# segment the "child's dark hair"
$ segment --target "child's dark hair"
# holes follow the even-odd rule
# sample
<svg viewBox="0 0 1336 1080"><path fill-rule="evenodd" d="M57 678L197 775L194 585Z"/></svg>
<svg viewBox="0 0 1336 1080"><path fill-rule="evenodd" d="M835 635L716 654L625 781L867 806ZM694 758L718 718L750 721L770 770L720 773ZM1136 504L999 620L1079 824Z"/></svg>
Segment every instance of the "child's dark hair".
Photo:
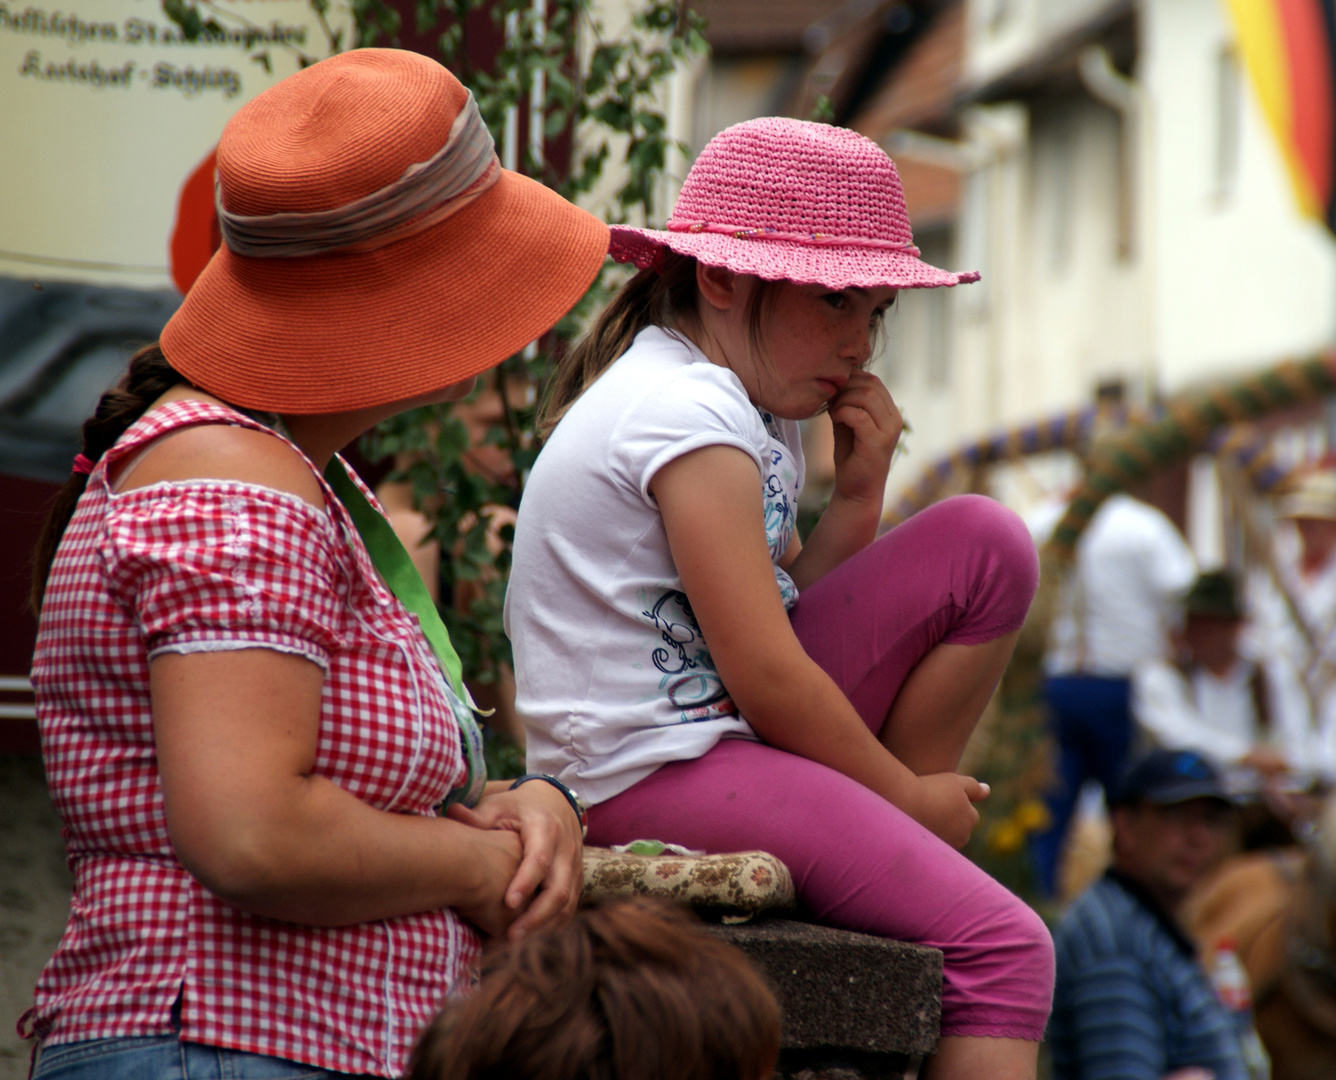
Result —
<svg viewBox="0 0 1336 1080"><path fill-rule="evenodd" d="M503 944L485 956L478 990L450 1002L420 1038L414 1052L407 1080L770 1080L778 1056L780 1011L767 985L738 950L713 937L680 910L642 899L582 911L564 928L532 933L516 944Z"/></svg>
<svg viewBox="0 0 1336 1080"><path fill-rule="evenodd" d="M126 373L115 387L102 396L94 413L82 425L82 454L93 464L140 418L154 401L172 387L186 381L168 362L157 342L138 350L131 358ZM57 547L87 483L87 475L75 471L65 482L57 494L45 522L33 555L30 603L33 611L39 614L45 585Z"/></svg>
<svg viewBox="0 0 1336 1080"><path fill-rule="evenodd" d="M698 293L696 281L697 259L663 248L658 264L636 274L623 286L582 337L563 358L547 390L537 418L538 431L543 438L550 434L567 410L600 375L629 348L636 335L648 326L673 327L695 323ZM758 287L752 291L746 313L750 346L757 355L763 356L762 331L764 317L777 283L758 278Z"/></svg>

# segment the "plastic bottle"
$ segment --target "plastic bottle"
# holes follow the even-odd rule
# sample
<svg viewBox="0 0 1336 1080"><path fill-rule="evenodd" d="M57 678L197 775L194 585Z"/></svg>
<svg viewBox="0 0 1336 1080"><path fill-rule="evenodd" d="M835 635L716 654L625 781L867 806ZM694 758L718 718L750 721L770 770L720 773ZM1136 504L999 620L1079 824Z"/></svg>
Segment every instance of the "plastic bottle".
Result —
<svg viewBox="0 0 1336 1080"><path fill-rule="evenodd" d="M1235 940L1223 937L1216 945L1211 957L1209 973L1214 988L1221 1002L1234 1019L1238 1034L1243 1058L1252 1080L1269 1080L1271 1073L1269 1058L1256 1032L1253 1022L1251 985L1246 971L1238 955Z"/></svg>

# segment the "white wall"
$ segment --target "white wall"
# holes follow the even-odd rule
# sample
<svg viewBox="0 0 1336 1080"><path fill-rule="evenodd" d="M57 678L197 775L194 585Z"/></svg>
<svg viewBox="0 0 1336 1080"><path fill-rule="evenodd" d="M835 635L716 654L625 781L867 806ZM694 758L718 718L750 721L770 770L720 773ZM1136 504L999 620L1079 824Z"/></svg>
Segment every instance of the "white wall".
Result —
<svg viewBox="0 0 1336 1080"><path fill-rule="evenodd" d="M1037 103L973 109L964 119L975 167L966 179L952 267L981 269L985 281L957 289L952 299L952 377L948 387L931 387L909 375L920 362L908 357L882 365L906 413L932 418L910 436L913 454L892 473L893 490L911 484L935 457L996 430L1088 404L1098 382L1121 377L1135 400L1250 370L1336 342L1336 245L1321 224L1300 218L1276 144L1243 77L1230 126L1230 96L1219 65L1232 37L1220 0L1146 0L1142 17L1134 141L1126 145L1117 112L1083 92ZM967 77L977 81L998 74L1045 39L1044 25L1069 24L1092 10L1084 0L973 0L967 38ZM1131 251L1119 254L1118 193L1124 152L1131 151L1134 170ZM1222 153L1221 139L1233 140L1233 153ZM919 349L907 333L900 346ZM912 298L901 315L909 321Z"/></svg>
<svg viewBox="0 0 1336 1080"><path fill-rule="evenodd" d="M969 4L966 27L967 40L964 73L965 81L973 86L985 83L1016 66L1031 55L1035 42L1066 31L1088 20L1108 5L1109 0L966 0Z"/></svg>
<svg viewBox="0 0 1336 1080"><path fill-rule="evenodd" d="M1248 371L1292 354L1304 354L1336 339L1336 245L1322 225L1300 217L1277 145L1250 87L1241 79L1237 166L1232 183L1221 186L1218 165L1219 56L1233 37L1220 0L1154 0L1145 8L1144 75L1154 107L1150 149L1154 162L1155 241L1157 250L1155 359L1163 389L1171 391L1204 379Z"/></svg>

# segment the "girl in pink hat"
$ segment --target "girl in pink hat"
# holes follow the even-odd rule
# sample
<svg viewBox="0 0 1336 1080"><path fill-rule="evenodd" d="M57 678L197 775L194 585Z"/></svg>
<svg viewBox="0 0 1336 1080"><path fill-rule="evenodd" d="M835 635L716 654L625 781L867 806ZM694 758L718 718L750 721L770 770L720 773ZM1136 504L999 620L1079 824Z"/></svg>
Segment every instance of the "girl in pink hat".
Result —
<svg viewBox="0 0 1336 1080"><path fill-rule="evenodd" d="M589 842L608 845L647 836L713 852L766 849L788 864L804 904L824 923L939 947L944 954L942 1034L933 1077L1032 1078L1053 984L1052 941L1036 914L961 855L988 788L956 770L964 747L1007 662L1038 582L1035 549L1019 519L991 500L970 496L944 501L876 540L889 464L904 425L887 388L866 369L881 320L902 289L940 287L977 279L919 261L894 163L868 138L826 125L768 117L734 126L713 139L692 168L665 231L613 227L611 254L640 268L564 363L545 409L551 434L534 467L519 513L506 621L515 649L519 712L529 720L528 767L558 776L589 803ZM797 536L794 513L805 472L797 422L827 410L835 424L835 494L809 538Z"/></svg>

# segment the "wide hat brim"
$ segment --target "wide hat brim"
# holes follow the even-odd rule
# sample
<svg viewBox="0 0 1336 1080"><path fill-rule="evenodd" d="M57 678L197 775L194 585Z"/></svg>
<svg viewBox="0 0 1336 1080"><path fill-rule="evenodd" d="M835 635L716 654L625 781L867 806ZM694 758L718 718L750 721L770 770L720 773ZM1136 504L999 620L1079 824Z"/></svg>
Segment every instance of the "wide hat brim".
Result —
<svg viewBox="0 0 1336 1080"><path fill-rule="evenodd" d="M1302 519L1332 521L1336 519L1336 495L1329 493L1300 492L1286 493L1277 499L1277 516L1286 519Z"/></svg>
<svg viewBox="0 0 1336 1080"><path fill-rule="evenodd" d="M292 258L246 258L221 247L198 278L162 334L162 348L169 362L195 385L234 405L280 413L309 414L347 411L412 399L467 379L498 364L544 333L581 298L597 275L608 248L608 226L534 180L503 170L497 183L461 211L425 231L373 251Z"/></svg>
<svg viewBox="0 0 1336 1080"><path fill-rule="evenodd" d="M787 240L738 238L724 233L666 231L615 225L611 227L610 255L619 262L634 264L642 270L656 265L663 247L697 259L704 264L766 279L819 284L832 289L890 287L900 289L948 287L980 280L977 271L951 272L933 266L907 251L870 247L804 243Z"/></svg>

